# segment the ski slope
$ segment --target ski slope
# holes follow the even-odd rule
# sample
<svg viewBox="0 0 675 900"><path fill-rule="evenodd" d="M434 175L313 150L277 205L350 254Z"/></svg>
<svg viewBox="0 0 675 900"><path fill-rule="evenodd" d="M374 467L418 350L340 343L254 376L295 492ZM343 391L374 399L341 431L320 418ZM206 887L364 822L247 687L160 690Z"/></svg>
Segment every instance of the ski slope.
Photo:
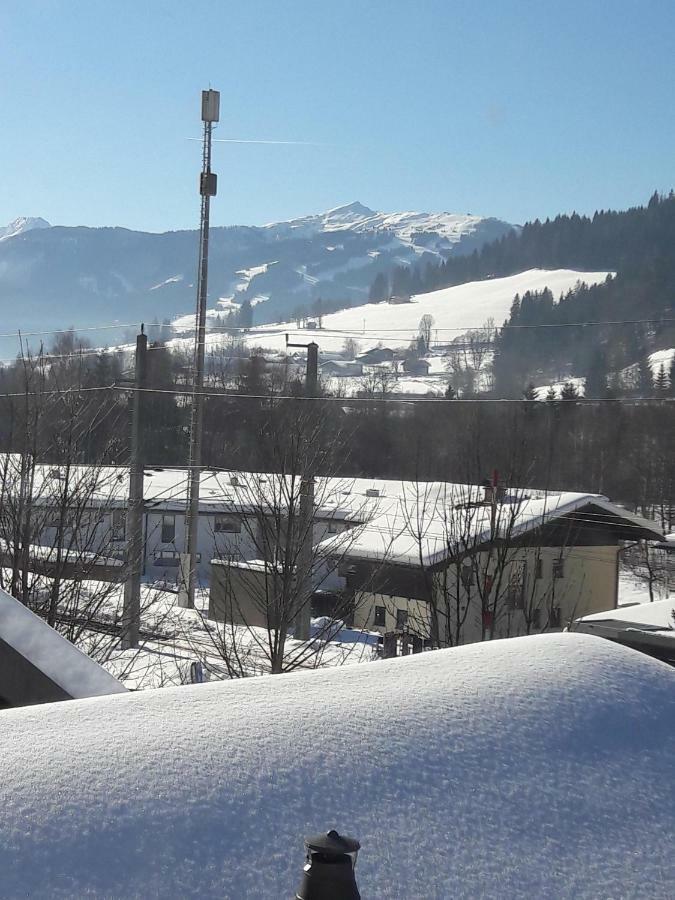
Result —
<svg viewBox="0 0 675 900"><path fill-rule="evenodd" d="M0 712L0 750L3 772L0 782L0 894L4 897L254 898L264 900L293 897L303 869L303 836L335 828L362 841L356 873L362 897L372 900L471 898L671 898L675 871L675 670L643 655L595 637L560 634L506 640L343 668L126 694Z"/></svg>
<svg viewBox="0 0 675 900"><path fill-rule="evenodd" d="M609 272L579 272L571 270L549 270L533 269L516 275L468 283L414 296L410 303L396 304L388 303L368 304L343 310L323 317L323 327L317 330L297 329L295 322L266 325L251 330L245 336L247 345L277 351L285 350L285 334L292 341L306 343L313 340L318 343L322 352L340 352L347 337L355 338L363 352L381 341L392 348L406 346L417 333L421 316L428 314L434 318L433 341L446 343L472 329L481 327L491 317L499 326L508 316L514 296L529 291L541 291L548 286L556 298L580 281L592 284L604 281ZM207 337L207 346L216 348L222 341L222 337L212 334Z"/></svg>

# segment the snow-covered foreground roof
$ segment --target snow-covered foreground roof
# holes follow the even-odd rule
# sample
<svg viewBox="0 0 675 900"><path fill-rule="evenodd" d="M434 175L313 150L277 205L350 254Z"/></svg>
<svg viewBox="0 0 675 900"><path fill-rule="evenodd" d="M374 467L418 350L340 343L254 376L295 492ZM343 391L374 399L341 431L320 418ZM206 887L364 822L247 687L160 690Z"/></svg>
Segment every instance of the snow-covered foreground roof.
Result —
<svg viewBox="0 0 675 900"><path fill-rule="evenodd" d="M357 836L363 844L356 873L363 898L586 897L671 897L675 870L675 671L651 659L593 637L566 634L514 639L348 668L125 695L1 713L0 858L3 896L273 898L292 897L302 872L302 836L335 827Z"/></svg>
<svg viewBox="0 0 675 900"><path fill-rule="evenodd" d="M126 690L120 682L17 600L0 589L0 639L16 651L71 697L82 698L120 693ZM0 695L4 688L0 684Z"/></svg>

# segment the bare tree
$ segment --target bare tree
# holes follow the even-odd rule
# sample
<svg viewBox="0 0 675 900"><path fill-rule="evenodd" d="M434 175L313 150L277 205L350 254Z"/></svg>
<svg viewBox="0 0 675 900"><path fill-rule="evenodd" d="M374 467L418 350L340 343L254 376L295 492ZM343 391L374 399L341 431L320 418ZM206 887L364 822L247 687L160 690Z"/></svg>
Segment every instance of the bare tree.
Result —
<svg viewBox="0 0 675 900"><path fill-rule="evenodd" d="M649 541L643 540L626 545L621 552L621 559L624 566L635 579L647 587L650 602L664 596L667 592L669 574L667 557L663 550L652 545Z"/></svg>
<svg viewBox="0 0 675 900"><path fill-rule="evenodd" d="M236 481L237 503L228 502L214 520L213 546L215 559L211 592L211 616L225 621L219 627L209 630L212 651L222 658L229 677L238 677L262 670L279 673L321 664L328 650L334 659L334 648L327 645L346 623L350 623L361 598L346 589L339 573L351 539L373 511L373 500L353 494L351 480L327 479L316 474L331 469L331 461L339 450L335 436L327 445L325 413L302 401L288 401L275 429L260 438L270 446L274 462L273 473L235 473L218 477L224 499L232 489L229 478ZM301 620L309 621L313 603L323 603L307 641L294 638ZM311 509L302 499L313 481L313 501Z"/></svg>
<svg viewBox="0 0 675 900"><path fill-rule="evenodd" d="M424 314L420 320L418 328L418 334L424 344L425 349L428 353L431 345L432 330L434 323L434 319L432 315L428 314Z"/></svg>
<svg viewBox="0 0 675 900"><path fill-rule="evenodd" d="M360 346L357 340L351 337L346 337L343 343L342 354L345 359L352 360L356 358L360 352Z"/></svg>
<svg viewBox="0 0 675 900"><path fill-rule="evenodd" d="M556 579L540 580L542 552L546 544L543 529L547 514L546 495L519 489L502 490L492 486L452 485L416 481L404 492L402 503L407 532L412 537L429 604L428 622L415 623L418 629L428 628L433 646L454 646L465 642L541 631L562 625L560 608L555 597ZM541 527L529 528L526 540L519 530L524 515L542 519ZM563 566L566 553L564 542L559 551L558 563ZM537 509L527 508L533 500Z"/></svg>

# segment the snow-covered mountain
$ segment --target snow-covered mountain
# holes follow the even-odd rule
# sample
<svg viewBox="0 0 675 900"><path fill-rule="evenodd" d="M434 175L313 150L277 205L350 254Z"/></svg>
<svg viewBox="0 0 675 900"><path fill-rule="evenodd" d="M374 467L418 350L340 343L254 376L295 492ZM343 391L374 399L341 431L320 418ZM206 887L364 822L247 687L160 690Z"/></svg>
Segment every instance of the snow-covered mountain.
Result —
<svg viewBox="0 0 675 900"><path fill-rule="evenodd" d="M0 241L6 240L32 230L38 229L42 229L51 227L49 222L42 218L38 217L18 217L6 226L0 228Z"/></svg>
<svg viewBox="0 0 675 900"><path fill-rule="evenodd" d="M483 223L490 220L469 214L404 212L396 213L376 212L357 201L350 204L331 209L322 214L304 217L288 221L270 224L265 226L273 235L305 233L311 235L328 232L352 232L362 234L383 232L392 233L400 242L419 249L419 253L435 245L437 250L450 250L465 237L484 227Z"/></svg>
<svg viewBox="0 0 675 900"><path fill-rule="evenodd" d="M377 273L428 259L438 261L452 255L469 253L514 228L506 222L472 215L376 212L358 202L323 213L256 227L241 226L212 228L209 274L209 307L226 311L248 299L255 308L256 324L290 319L296 307L310 304L319 297L336 308L362 304ZM20 219L0 231L0 301L9 318L4 327L26 330L108 322L115 319L131 323L169 319L192 312L194 305L198 234L195 230L152 234L119 228L51 227L43 219Z"/></svg>

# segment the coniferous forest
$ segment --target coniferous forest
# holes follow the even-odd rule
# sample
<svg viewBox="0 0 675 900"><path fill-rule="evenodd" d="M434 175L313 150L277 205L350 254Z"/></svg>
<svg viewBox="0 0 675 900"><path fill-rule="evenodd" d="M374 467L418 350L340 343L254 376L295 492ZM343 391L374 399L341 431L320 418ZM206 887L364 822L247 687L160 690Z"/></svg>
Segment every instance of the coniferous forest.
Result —
<svg viewBox="0 0 675 900"><path fill-rule="evenodd" d="M549 290L517 297L496 342L494 393L500 397L520 397L532 381L575 375L587 377L587 396L617 396L623 388L612 374L632 365L639 366L649 352L675 346L675 193L653 195L647 205L622 212L598 211L591 218L574 214L526 224L469 256L451 258L439 265L426 265L413 271L400 267L392 272L390 280L381 277L372 284L371 300L435 290L474 280L510 275L532 268L554 269L561 268L615 273L604 283L589 287L582 284L562 297L554 297ZM650 396L651 386L642 382L638 386L642 395Z"/></svg>

